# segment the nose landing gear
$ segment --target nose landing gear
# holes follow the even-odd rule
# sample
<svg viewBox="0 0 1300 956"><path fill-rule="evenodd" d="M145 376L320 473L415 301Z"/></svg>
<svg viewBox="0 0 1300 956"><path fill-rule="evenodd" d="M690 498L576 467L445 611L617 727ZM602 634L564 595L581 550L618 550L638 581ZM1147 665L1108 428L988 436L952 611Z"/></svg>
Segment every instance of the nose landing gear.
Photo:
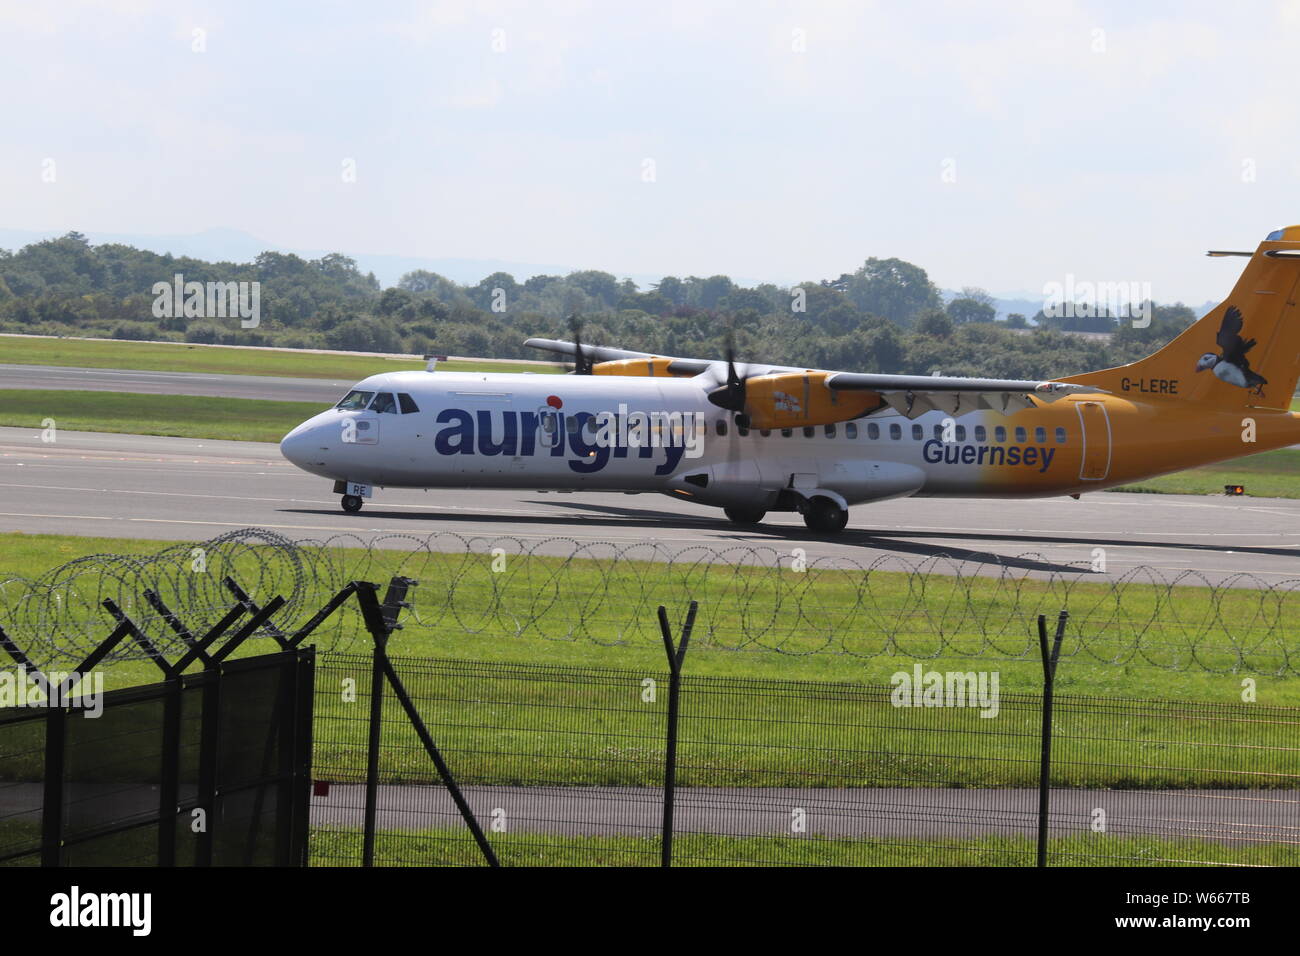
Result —
<svg viewBox="0 0 1300 956"><path fill-rule="evenodd" d="M355 513L360 511L363 504L363 500L360 496L347 494L342 496L341 501L341 506L344 511L350 513Z"/></svg>

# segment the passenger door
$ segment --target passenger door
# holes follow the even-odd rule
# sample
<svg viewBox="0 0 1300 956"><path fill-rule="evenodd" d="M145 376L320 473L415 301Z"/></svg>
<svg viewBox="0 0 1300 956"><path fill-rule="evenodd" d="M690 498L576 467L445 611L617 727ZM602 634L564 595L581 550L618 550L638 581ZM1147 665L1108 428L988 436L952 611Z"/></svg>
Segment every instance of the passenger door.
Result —
<svg viewBox="0 0 1300 956"><path fill-rule="evenodd" d="M1082 427L1083 445L1079 480L1103 480L1108 476L1112 458L1112 442L1110 425L1105 405L1098 402L1077 402L1076 406Z"/></svg>

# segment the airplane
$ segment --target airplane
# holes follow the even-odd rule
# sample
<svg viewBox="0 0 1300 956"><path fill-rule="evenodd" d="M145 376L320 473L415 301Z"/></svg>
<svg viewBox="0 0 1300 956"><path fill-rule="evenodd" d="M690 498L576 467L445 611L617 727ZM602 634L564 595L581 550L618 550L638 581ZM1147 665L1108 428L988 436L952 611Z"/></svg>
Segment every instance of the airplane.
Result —
<svg viewBox="0 0 1300 956"><path fill-rule="evenodd" d="M529 339L526 345L574 359L574 375L409 371L376 374L356 384L338 404L298 425L280 443L285 458L307 472L333 481L344 512L358 512L375 487L657 492L700 506L718 507L737 526L757 526L769 512L799 512L810 531L831 534L846 527L851 505L909 497L1071 497L1176 471L1300 443L1300 415L1288 410L1300 371L1300 319L1296 306L1300 268L1300 225L1271 232L1254 252L1209 252L1249 259L1229 298L1149 357L1125 366L1037 382L809 369L760 363L674 357L568 341Z"/></svg>

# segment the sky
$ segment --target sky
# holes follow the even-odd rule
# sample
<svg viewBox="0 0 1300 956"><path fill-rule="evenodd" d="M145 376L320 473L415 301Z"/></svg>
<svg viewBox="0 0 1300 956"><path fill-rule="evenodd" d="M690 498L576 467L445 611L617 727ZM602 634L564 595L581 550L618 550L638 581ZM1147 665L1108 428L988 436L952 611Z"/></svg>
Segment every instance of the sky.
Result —
<svg viewBox="0 0 1300 956"><path fill-rule="evenodd" d="M730 275L787 283L838 276L872 257L901 257L924 267L941 287L980 286L998 294L1039 293L1051 282L1142 282L1157 301L1221 300L1235 281L1241 260L1203 258L1206 249L1251 249L1271 230L1300 221L1300 131L1289 67L1300 44L1300 1L1224 3L952 2L579 2L233 3L136 0L0 4L4 109L0 127L0 227L162 235L235 228L282 248L553 263L625 274Z"/></svg>

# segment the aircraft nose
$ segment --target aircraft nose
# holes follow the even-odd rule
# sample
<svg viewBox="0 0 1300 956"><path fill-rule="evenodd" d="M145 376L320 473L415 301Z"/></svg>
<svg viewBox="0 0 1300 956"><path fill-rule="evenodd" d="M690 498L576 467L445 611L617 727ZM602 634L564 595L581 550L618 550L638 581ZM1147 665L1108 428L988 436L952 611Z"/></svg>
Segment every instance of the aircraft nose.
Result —
<svg viewBox="0 0 1300 956"><path fill-rule="evenodd" d="M280 444L281 453L290 462L300 467L304 466L308 459L311 449L311 438L309 434L310 428L305 423L298 426L285 435Z"/></svg>
<svg viewBox="0 0 1300 956"><path fill-rule="evenodd" d="M335 477L332 470L335 427L333 415L327 412L303 422L284 436L280 443L281 454L291 463L309 473L325 477Z"/></svg>

